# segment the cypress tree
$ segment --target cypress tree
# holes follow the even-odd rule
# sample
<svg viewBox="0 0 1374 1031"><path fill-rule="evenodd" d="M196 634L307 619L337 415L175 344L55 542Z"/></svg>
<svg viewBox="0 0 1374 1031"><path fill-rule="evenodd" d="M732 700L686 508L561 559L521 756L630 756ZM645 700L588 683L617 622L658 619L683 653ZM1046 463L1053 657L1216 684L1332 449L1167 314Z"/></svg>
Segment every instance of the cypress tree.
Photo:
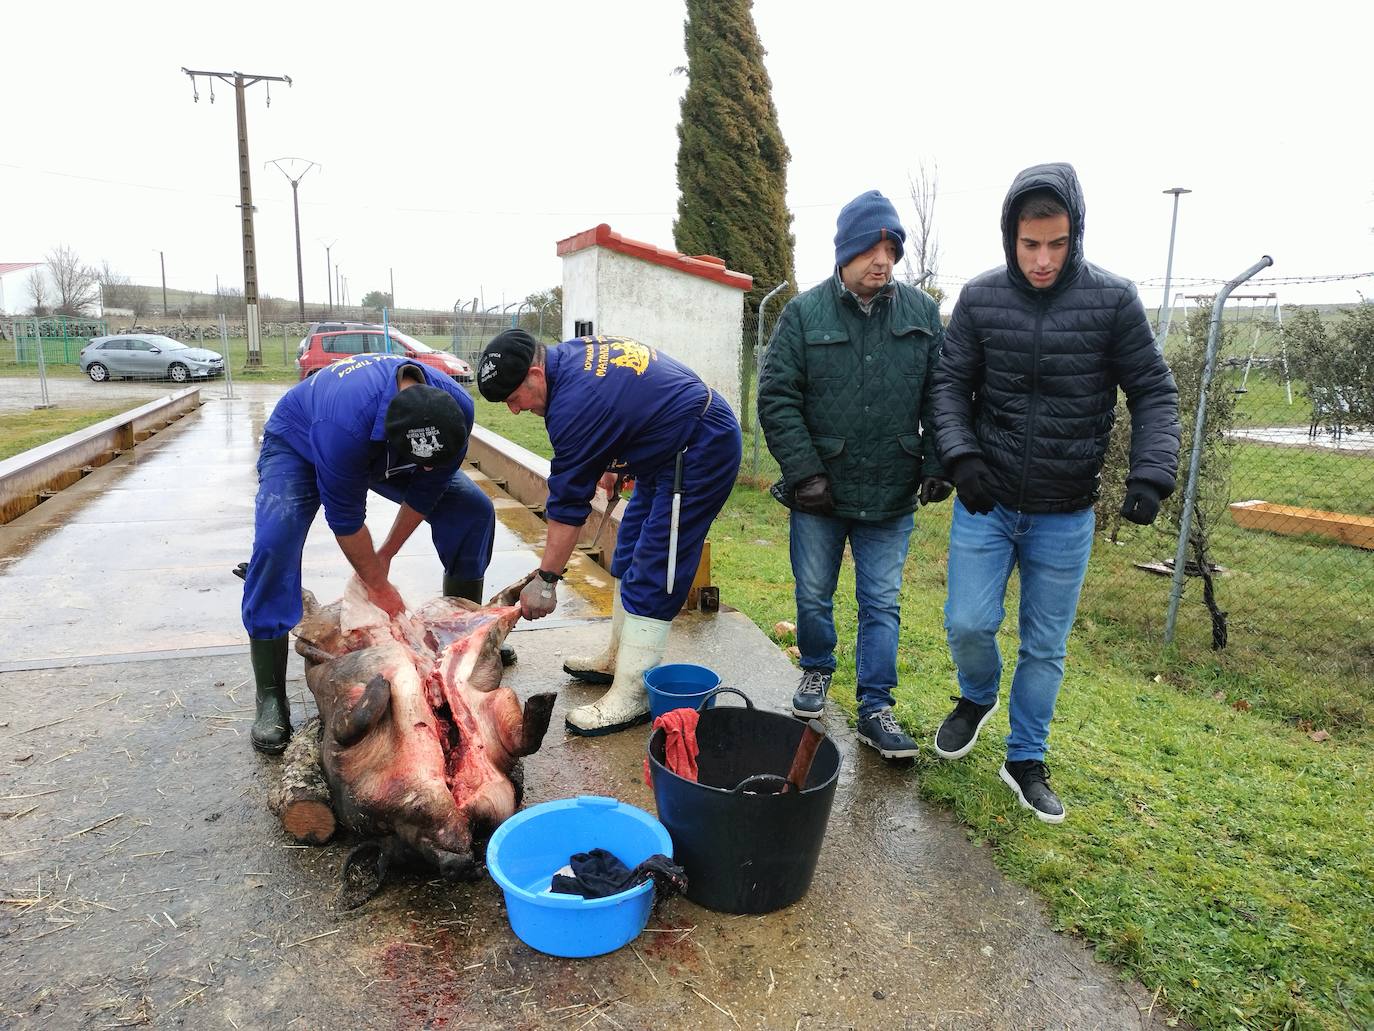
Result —
<svg viewBox="0 0 1374 1031"><path fill-rule="evenodd" d="M685 254L712 254L724 259L729 268L754 276L754 286L745 300L754 314L762 297L780 282L794 279L792 220L786 205L786 166L790 156L779 127L762 46L751 14L752 0L687 0L686 40L688 87L681 104L677 169L680 196L674 228L675 247ZM791 290L770 302L770 309L779 308ZM752 353L753 337L746 333L745 352Z"/></svg>

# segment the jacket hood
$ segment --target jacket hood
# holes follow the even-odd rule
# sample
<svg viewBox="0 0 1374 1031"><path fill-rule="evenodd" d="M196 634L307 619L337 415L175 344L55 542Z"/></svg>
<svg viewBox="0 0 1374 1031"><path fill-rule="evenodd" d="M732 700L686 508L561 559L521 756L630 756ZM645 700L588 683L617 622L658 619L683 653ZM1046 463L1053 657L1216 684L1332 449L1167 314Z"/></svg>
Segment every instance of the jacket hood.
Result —
<svg viewBox="0 0 1374 1031"><path fill-rule="evenodd" d="M1004 200L1001 221L1005 257L1009 274L1014 284L1023 289L1037 293L1054 294L1068 285L1076 278L1084 262L1082 245L1085 219L1085 207L1081 187L1074 168L1070 164L1061 162L1031 166L1017 174ZM1032 286L1021 271L1016 254L1016 237L1017 223L1015 215L1021 200L1028 192L1048 188L1059 198L1068 211L1070 224L1070 253L1061 274L1052 286L1043 291Z"/></svg>

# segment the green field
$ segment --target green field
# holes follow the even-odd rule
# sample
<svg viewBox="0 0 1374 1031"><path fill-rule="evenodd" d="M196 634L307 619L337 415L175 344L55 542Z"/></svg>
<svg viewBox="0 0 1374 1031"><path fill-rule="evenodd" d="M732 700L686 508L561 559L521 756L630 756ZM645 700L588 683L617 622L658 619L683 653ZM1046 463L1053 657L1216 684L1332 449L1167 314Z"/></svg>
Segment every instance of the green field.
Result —
<svg viewBox="0 0 1374 1031"><path fill-rule="evenodd" d="M0 414L0 461L126 411L123 405L93 409L74 409L60 408L30 410Z"/></svg>
<svg viewBox="0 0 1374 1031"><path fill-rule="evenodd" d="M1097 543L1069 653L1048 762L1071 814L1059 828L1041 824L1018 807L997 777L1007 716L1001 708L975 751L961 763L942 763L927 749L907 775L912 790L954 811L974 840L989 843L1003 872L1043 894L1057 927L1093 944L1185 1019L1203 1028L1344 1028L1374 1023L1374 855L1368 847L1374 804L1374 556L1341 546L1228 531L1217 536L1216 551L1236 572L1220 579L1218 589L1231 612L1232 644L1220 653L1209 648L1209 624L1190 583L1175 652L1166 653L1161 640L1169 581L1138 570L1133 562L1172 554L1172 538L1159 530L1133 529ZM760 488L776 476L776 466L763 448L757 482L751 484L752 438L745 434L744 474L712 531L712 573L726 603L745 611L770 637L777 621L794 619L785 512ZM949 504L919 513L903 587L897 716L927 744L957 690L941 627ZM1264 474L1264 483L1321 482L1324 502L1350 510L1369 510L1374 460L1244 444L1234 450L1233 487ZM855 611L852 567L846 562L835 606L841 646L832 698L853 717ZM478 401L478 422L542 454L550 454L542 420ZM1252 378L1243 406L1272 408L1273 398ZM1016 653L1014 614L1000 636L1005 657Z"/></svg>

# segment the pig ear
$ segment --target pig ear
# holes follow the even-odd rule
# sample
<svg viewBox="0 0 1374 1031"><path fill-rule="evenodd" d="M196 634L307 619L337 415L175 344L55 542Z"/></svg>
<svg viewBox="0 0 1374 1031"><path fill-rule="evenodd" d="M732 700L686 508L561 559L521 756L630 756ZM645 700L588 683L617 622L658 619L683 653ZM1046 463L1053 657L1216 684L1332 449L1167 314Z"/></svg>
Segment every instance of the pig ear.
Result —
<svg viewBox="0 0 1374 1031"><path fill-rule="evenodd" d="M333 735L340 746L347 747L361 739L389 708L392 684L381 674L377 674L363 688L356 701L335 711L332 722Z"/></svg>

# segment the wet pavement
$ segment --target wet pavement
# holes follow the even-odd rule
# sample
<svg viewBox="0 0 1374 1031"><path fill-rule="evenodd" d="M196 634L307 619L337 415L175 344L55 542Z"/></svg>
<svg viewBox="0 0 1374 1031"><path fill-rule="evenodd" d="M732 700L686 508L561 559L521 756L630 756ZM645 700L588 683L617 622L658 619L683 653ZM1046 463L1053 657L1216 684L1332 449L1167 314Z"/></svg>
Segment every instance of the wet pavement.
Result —
<svg viewBox="0 0 1374 1031"><path fill-rule="evenodd" d="M334 907L347 840L319 848L294 845L265 806L277 763L252 753L247 741L253 698L231 567L248 555L256 441L274 396L208 403L0 532L0 1026L258 1028L846 1028L1163 1028L1149 994L1052 929L1032 894L1005 880L949 814L918 801L914 776L860 747L837 711L825 720L843 755L840 782L814 883L800 903L766 916L717 915L680 898L663 903L633 946L590 960L555 959L529 949L509 931L498 886L398 879L356 911ZM582 794L611 795L653 812L653 795L641 780L646 728L594 740L565 736L562 712L597 695L561 674L562 655L583 650L606 630L607 581L597 568L578 563L554 619L511 635L521 657L505 678L521 697L552 688L561 693L542 751L525 760L527 803ZM791 663L740 612L678 619L667 659L708 664L766 709L781 710L796 679ZM502 498L498 551L486 584L491 591L529 571L542 523L522 506ZM392 567L401 593L416 603L437 593L438 565L422 529ZM306 582L324 599L342 590L346 566L321 522L306 549ZM294 654L289 687L298 724L313 710ZM384 531L394 511L374 497L368 508L374 535Z"/></svg>

